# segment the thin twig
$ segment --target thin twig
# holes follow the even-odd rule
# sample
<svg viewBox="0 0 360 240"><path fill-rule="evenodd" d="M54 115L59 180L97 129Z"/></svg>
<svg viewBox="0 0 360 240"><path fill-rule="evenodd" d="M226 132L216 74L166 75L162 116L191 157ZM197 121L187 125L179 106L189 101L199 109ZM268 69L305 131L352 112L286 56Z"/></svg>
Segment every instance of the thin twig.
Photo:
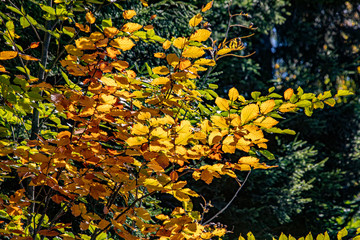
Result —
<svg viewBox="0 0 360 240"><path fill-rule="evenodd" d="M251 172L251 170L250 170L247 175L243 183L239 185L241 186L239 188L236 192L232 198L226 205L224 208L223 208L211 218L204 223L202 224L205 225L209 223L214 219L217 217L228 208L235 199L240 191L242 189L246 182Z"/></svg>

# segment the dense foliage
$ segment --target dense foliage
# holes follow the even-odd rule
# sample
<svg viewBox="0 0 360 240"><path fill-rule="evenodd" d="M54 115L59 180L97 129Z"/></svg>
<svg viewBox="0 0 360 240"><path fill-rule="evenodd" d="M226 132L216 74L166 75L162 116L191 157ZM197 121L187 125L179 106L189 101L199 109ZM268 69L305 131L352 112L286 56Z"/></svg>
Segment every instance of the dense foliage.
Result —
<svg viewBox="0 0 360 240"><path fill-rule="evenodd" d="M232 36L235 27L253 30L253 24L228 24L213 35L210 24L204 20L212 9L213 1L197 9L191 4L164 1L148 7L146 1L118 3L113 1L79 0L30 1L26 2L8 0L0 5L0 23L4 48L0 53L1 124L0 159L1 177L0 221L1 227L0 234L6 238L21 239L59 238L64 239L141 239L207 239L224 236L230 229L213 221L233 201L223 199L220 211L209 212L212 205L204 187L211 184L215 178L229 178L238 185L235 196L243 187L253 169L268 169L274 167L264 162L275 158L267 146L277 144L273 134L295 134L293 130L283 129L295 122L295 118L279 123L287 113L303 112L309 117L315 109L334 105L352 92L340 87L337 92L307 93L300 86L295 90L286 87L283 96L275 93L276 87L269 87L265 93L244 91L243 97L235 87L227 88L226 80L219 85L226 91L216 93L214 68L219 61L226 65L225 57L245 57L245 44L239 35ZM269 187L260 185L265 192L275 184L280 185L282 192L274 196L273 191L265 196L269 202L282 197L282 205L277 212L277 219L290 219L293 211L302 210L305 204L316 197L301 195L304 190L308 190L312 180L303 181L303 176L315 174L324 164L313 159L318 153L304 141L298 140L278 150L279 172L264 170L270 180ZM236 11L237 3L226 8L229 20L242 17L248 18L248 14ZM287 188L281 185L284 170L294 172L284 180L292 183ZM292 196L300 200L295 208L286 206ZM338 233L338 240L348 234L345 229ZM184 14L176 21L167 21L177 14ZM285 19L275 17L275 23L283 23ZM330 239L326 233L317 239ZM262 182L255 177L251 185ZM264 26L264 33L273 30ZM275 4L278 9L286 3ZM255 239L250 232L247 239ZM283 233L279 239L288 239ZM253 213L261 210L249 208Z"/></svg>

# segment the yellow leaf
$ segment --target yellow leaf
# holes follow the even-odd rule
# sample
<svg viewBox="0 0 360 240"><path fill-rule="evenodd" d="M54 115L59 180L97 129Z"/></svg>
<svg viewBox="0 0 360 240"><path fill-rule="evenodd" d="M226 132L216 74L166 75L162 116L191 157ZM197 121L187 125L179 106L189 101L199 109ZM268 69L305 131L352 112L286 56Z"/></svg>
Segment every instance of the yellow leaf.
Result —
<svg viewBox="0 0 360 240"><path fill-rule="evenodd" d="M190 36L190 40L201 42L205 41L210 37L211 33L209 30L204 29L200 29L198 30Z"/></svg>
<svg viewBox="0 0 360 240"><path fill-rule="evenodd" d="M253 165L259 162L259 159L255 157L249 156L245 156L247 157L241 157L238 161L239 164L244 164Z"/></svg>
<svg viewBox="0 0 360 240"><path fill-rule="evenodd" d="M131 148L131 146L142 145L144 143L148 142L148 140L144 137L131 137L127 139L126 142Z"/></svg>
<svg viewBox="0 0 360 240"><path fill-rule="evenodd" d="M227 124L225 119L221 116L211 116L211 120L213 124L221 128L228 128L228 124Z"/></svg>
<svg viewBox="0 0 360 240"><path fill-rule="evenodd" d="M153 85L162 85L166 84L171 80L168 78L164 77L160 77L155 79L150 83Z"/></svg>
<svg viewBox="0 0 360 240"><path fill-rule="evenodd" d="M21 54L20 53L20 57L25 60L30 61L38 61L40 60L36 58L29 55Z"/></svg>
<svg viewBox="0 0 360 240"><path fill-rule="evenodd" d="M189 24L191 27L194 27L198 25L202 20L203 19L200 13L194 16L194 17L190 19Z"/></svg>
<svg viewBox="0 0 360 240"><path fill-rule="evenodd" d="M92 33L91 33L90 37L89 37L91 41L96 42L100 40L104 39L104 35L102 33L98 32L94 32Z"/></svg>
<svg viewBox="0 0 360 240"><path fill-rule="evenodd" d="M290 88L288 89L284 92L284 98L285 100L289 100L293 94L294 93L293 89Z"/></svg>
<svg viewBox="0 0 360 240"><path fill-rule="evenodd" d="M214 131L212 132L211 132L208 138L208 142L210 146L216 144L217 144L221 141L222 137L221 133L218 131Z"/></svg>
<svg viewBox="0 0 360 240"><path fill-rule="evenodd" d="M250 104L246 106L241 110L241 123L244 124L248 122L257 117L259 113L259 109L258 105L254 104Z"/></svg>
<svg viewBox="0 0 360 240"><path fill-rule="evenodd" d="M133 18L136 14L136 11L132 10L125 10L123 13L123 18L125 19L129 19Z"/></svg>
<svg viewBox="0 0 360 240"><path fill-rule="evenodd" d="M165 75L169 74L169 69L165 66L159 66L157 67L156 67L152 69L153 73L160 75Z"/></svg>
<svg viewBox="0 0 360 240"><path fill-rule="evenodd" d="M92 12L87 12L85 17L87 22L91 24L95 23L96 19L93 14Z"/></svg>
<svg viewBox="0 0 360 240"><path fill-rule="evenodd" d="M16 57L18 53L15 51L3 51L1 52L0 53L0 60L8 60Z"/></svg>
<svg viewBox="0 0 360 240"><path fill-rule="evenodd" d="M100 95L99 99L102 104L109 104L111 105L116 103L117 99L117 98L112 95L108 95L103 93L101 94Z"/></svg>
<svg viewBox="0 0 360 240"><path fill-rule="evenodd" d="M131 133L137 135L145 135L149 133L149 128L146 126L140 123L137 123L133 125L131 129Z"/></svg>
<svg viewBox="0 0 360 240"><path fill-rule="evenodd" d="M276 125L278 122L278 121L271 117L266 117L266 118L263 116L259 118L254 121L255 124L262 127L267 128L267 129L272 127Z"/></svg>
<svg viewBox="0 0 360 240"><path fill-rule="evenodd" d="M236 144L236 148L245 152L249 152L250 150L251 141L247 140L243 138L240 138Z"/></svg>
<svg viewBox="0 0 360 240"><path fill-rule="evenodd" d="M120 71L121 71L129 67L129 63L125 61L119 60L117 61L111 62L111 64L110 65L114 67Z"/></svg>
<svg viewBox="0 0 360 240"><path fill-rule="evenodd" d="M237 89L233 87L233 88L230 89L228 95L229 95L229 99L232 101L234 101L238 99L239 93Z"/></svg>
<svg viewBox="0 0 360 240"><path fill-rule="evenodd" d="M117 87L117 84L115 80L111 78L107 77L101 77L100 81L105 85L108 86L113 87Z"/></svg>
<svg viewBox="0 0 360 240"><path fill-rule="evenodd" d="M187 39L184 37L178 37L180 38L176 38L173 42L173 46L174 46L179 49L183 49L187 43Z"/></svg>
<svg viewBox="0 0 360 240"><path fill-rule="evenodd" d="M158 53L154 53L154 57L159 58L165 58L166 57L165 53L159 52Z"/></svg>
<svg viewBox="0 0 360 240"><path fill-rule="evenodd" d="M209 11L207 10L211 9L212 5L213 5L213 1L211 1L208 3L203 7L202 6L202 10L200 11L204 12Z"/></svg>
<svg viewBox="0 0 360 240"><path fill-rule="evenodd" d="M148 187L155 190L159 190L163 188L162 184L156 179L152 178L146 178L144 181L143 185L146 187Z"/></svg>
<svg viewBox="0 0 360 240"><path fill-rule="evenodd" d="M164 50L168 50L166 49L170 48L171 44L172 43L168 40L167 40L165 41L164 42L162 46Z"/></svg>
<svg viewBox="0 0 360 240"><path fill-rule="evenodd" d="M236 149L234 138L234 136L228 136L223 140L222 145L223 143L222 148L222 149L224 152L225 153L234 153Z"/></svg>
<svg viewBox="0 0 360 240"><path fill-rule="evenodd" d="M232 51L232 49L228 48L222 48L224 49L220 49L217 53L217 55L223 55L228 53Z"/></svg>
<svg viewBox="0 0 360 240"><path fill-rule="evenodd" d="M182 56L188 58L198 58L204 55L205 53L206 52L202 49L198 47L194 46L190 46L188 47L183 51Z"/></svg>
<svg viewBox="0 0 360 240"><path fill-rule="evenodd" d="M197 60L196 60L194 64L195 65L202 65L215 66L216 64L216 62L214 60L210 59L201 58Z"/></svg>
<svg viewBox="0 0 360 240"><path fill-rule="evenodd" d="M141 120L147 120L151 118L151 113L149 112L140 112L138 116L138 119Z"/></svg>
<svg viewBox="0 0 360 240"><path fill-rule="evenodd" d="M296 104L289 103L285 103L283 104L279 107L279 111L284 113L287 112L295 111L297 106Z"/></svg>
<svg viewBox="0 0 360 240"><path fill-rule="evenodd" d="M107 27L104 29L104 33L108 38L112 38L119 33L119 30L117 28L113 27Z"/></svg>
<svg viewBox="0 0 360 240"><path fill-rule="evenodd" d="M272 111L275 106L275 102L272 98L271 100L268 100L264 102L260 105L260 112L265 115L266 114Z"/></svg>
<svg viewBox="0 0 360 240"><path fill-rule="evenodd" d="M186 133L181 133L176 137L175 142L176 145L186 145L188 143L188 139L191 137L192 133L190 132L184 132Z"/></svg>
<svg viewBox="0 0 360 240"><path fill-rule="evenodd" d="M96 48L96 47L93 41L89 40L91 39L87 37L82 37L76 40L75 41L76 47L80 50L95 50Z"/></svg>
<svg viewBox="0 0 360 240"><path fill-rule="evenodd" d="M135 45L132 41L132 40L126 37L120 37L115 39L110 42L110 45L116 48L118 48L124 51L130 50Z"/></svg>
<svg viewBox="0 0 360 240"><path fill-rule="evenodd" d="M127 23L124 25L123 26L121 30L125 32L127 32L131 33L137 31L142 28L142 25L141 25L137 23L133 23L129 22L131 23Z"/></svg>
<svg viewBox="0 0 360 240"><path fill-rule="evenodd" d="M228 111L230 109L229 104L227 100L219 97L217 97L215 101L216 104L220 109L224 111Z"/></svg>

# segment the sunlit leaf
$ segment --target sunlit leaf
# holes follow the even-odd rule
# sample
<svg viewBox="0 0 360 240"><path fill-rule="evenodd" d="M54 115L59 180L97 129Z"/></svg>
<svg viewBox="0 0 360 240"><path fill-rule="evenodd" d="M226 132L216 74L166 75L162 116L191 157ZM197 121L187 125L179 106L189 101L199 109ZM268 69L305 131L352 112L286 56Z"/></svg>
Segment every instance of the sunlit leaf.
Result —
<svg viewBox="0 0 360 240"><path fill-rule="evenodd" d="M15 51L4 51L0 52L0 60L7 60L12 59L16 57L18 53Z"/></svg>
<svg viewBox="0 0 360 240"><path fill-rule="evenodd" d="M213 0L209 2L204 6L203 6L201 11L204 12L208 11L210 8L211 10L211 8L213 4Z"/></svg>
<svg viewBox="0 0 360 240"><path fill-rule="evenodd" d="M136 11L132 10L125 10L122 15L123 15L124 20L125 19L129 19L133 18L136 14Z"/></svg>
<svg viewBox="0 0 360 240"><path fill-rule="evenodd" d="M196 15L190 19L189 24L191 27L194 27L198 25L202 20L203 19L200 13Z"/></svg>
<svg viewBox="0 0 360 240"><path fill-rule="evenodd" d="M259 109L258 105L254 104L250 104L246 106L241 110L241 123L244 124L252 120L258 116L259 114Z"/></svg>

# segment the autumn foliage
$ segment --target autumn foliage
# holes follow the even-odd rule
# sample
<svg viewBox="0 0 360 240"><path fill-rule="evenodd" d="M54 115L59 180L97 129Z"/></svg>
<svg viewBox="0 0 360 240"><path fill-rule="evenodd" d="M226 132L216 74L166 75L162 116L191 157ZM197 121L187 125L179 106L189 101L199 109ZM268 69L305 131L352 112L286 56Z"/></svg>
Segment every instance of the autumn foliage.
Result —
<svg viewBox="0 0 360 240"><path fill-rule="evenodd" d="M235 179L241 187L242 182L237 177L237 172L271 168L258 157L263 156L271 160L273 156L267 149L267 134L295 134L292 130L275 127L286 113L303 111L310 116L315 108L323 108L325 104L333 106L337 99L351 93L341 89L335 96L329 91L321 94L305 93L301 88L286 90L282 96L276 93L272 87L265 96L255 91L248 100L234 88L229 89L226 97L219 97L214 91L203 87L209 73L220 58L233 55L241 56L245 47L240 38L213 40L203 16L211 9L212 1L205 5L189 22L190 36L178 36L168 39L156 35L156 27L132 22L137 13L131 9L122 9L119 3L115 3L122 10L123 26L114 26L97 18L96 4L113 4L105 1L88 1L87 11L83 22L73 22L74 13L70 9L84 7L82 1L55 0L52 6L33 1L33 5L42 11L47 25L42 25L29 15L26 9L9 1L4 3L8 13L1 13L1 29L6 45L0 53L1 127L4 133L0 142L0 178L6 185L12 178L15 184L8 193L2 192L0 200L0 236L15 239L38 239L42 237L62 239L104 239L108 237L128 239L210 239L224 236L228 230L221 225L206 221L209 204L205 200L202 212L193 210L192 199L201 196L186 183L185 176L208 184L224 175ZM157 57L159 66L145 64L146 71L137 71L126 57L140 43L156 46L158 50L153 56L142 56L145 60ZM168 212L153 203L158 195L171 195L183 205ZM47 43L60 49L50 62L44 53L50 49ZM23 30L33 31L34 39L30 42L21 42ZM22 129L22 134L14 134L14 128ZM233 154L232 158L224 158L223 154ZM211 51L211 58L205 55Z"/></svg>

